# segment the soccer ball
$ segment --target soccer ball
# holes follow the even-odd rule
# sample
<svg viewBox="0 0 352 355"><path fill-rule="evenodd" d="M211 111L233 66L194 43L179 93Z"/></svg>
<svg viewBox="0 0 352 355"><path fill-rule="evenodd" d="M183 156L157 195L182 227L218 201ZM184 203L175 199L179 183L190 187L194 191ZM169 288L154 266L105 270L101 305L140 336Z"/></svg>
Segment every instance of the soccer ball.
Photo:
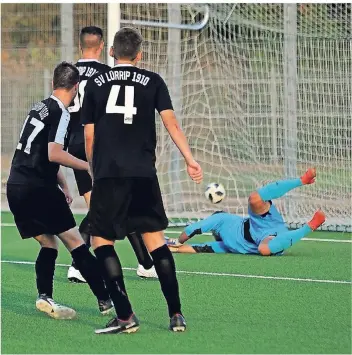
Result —
<svg viewBox="0 0 352 355"><path fill-rule="evenodd" d="M223 185L218 183L210 183L207 187L205 191L205 195L208 200L213 203L216 204L222 201L226 195L226 193Z"/></svg>

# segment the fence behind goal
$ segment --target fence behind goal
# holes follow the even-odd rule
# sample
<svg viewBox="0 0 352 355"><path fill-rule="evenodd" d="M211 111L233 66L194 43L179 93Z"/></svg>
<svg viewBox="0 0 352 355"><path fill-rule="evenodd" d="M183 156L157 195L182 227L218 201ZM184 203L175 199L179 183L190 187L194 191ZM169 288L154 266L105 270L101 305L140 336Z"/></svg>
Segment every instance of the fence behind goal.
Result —
<svg viewBox="0 0 352 355"><path fill-rule="evenodd" d="M191 219L204 217L217 208L245 215L249 193L266 182L302 174L307 167L316 166L319 172L316 185L298 188L276 203L287 221L296 226L307 220L317 208L322 208L328 215L327 228L337 230L351 230L351 171L352 75L351 4L298 4L292 13L292 5L266 4L211 4L208 24L199 31L180 30L138 26L145 39L142 67L159 72L169 85L176 111L196 158L204 168L204 184L214 181L223 183L227 191L227 198L219 205L212 205L204 199L204 185L198 186L188 179L183 161L158 119L157 165L165 206L169 217L175 222L186 222ZM2 9L2 133L2 185L5 185L13 152L17 144L22 124L31 105L50 93L51 74L56 64L61 60L66 41L62 36L66 16L60 4L3 4ZM121 19L171 22L175 18L186 24L196 23L203 18L203 5L182 4L171 9L168 4L121 4ZM107 4L74 4L72 14L73 20L74 60L78 59L78 37L80 28L87 25L98 25L107 33ZM84 200L78 197L72 174L69 170L68 177L75 194L74 209L84 209Z"/></svg>

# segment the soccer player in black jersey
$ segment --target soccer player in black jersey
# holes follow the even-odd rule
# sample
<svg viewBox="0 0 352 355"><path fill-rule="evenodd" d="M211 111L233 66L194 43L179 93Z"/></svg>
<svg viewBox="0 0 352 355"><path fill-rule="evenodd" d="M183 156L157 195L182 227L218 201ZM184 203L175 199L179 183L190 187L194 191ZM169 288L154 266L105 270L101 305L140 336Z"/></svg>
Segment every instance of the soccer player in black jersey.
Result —
<svg viewBox="0 0 352 355"><path fill-rule="evenodd" d="M84 96L84 90L87 83L88 79L98 72L102 72L111 69L108 65L103 64L99 60L104 47L103 32L101 28L94 26L89 26L82 29L80 35L80 41L81 57L76 64L80 74L80 82L78 92L73 102L68 108L71 115L70 126L70 135L68 149L69 153L78 158L86 161L84 141L84 129L81 123L81 106ZM153 262L143 242L142 237L139 233L129 233L127 236L136 254L139 264L137 270L137 275L146 278L155 278L157 277ZM88 208L89 208L92 185L92 179L88 172L83 170L74 169L74 174L79 194L84 197ZM79 230L87 245L90 246L89 212L79 225ZM73 282L86 282L76 267L74 261L68 271L67 278Z"/></svg>
<svg viewBox="0 0 352 355"><path fill-rule="evenodd" d="M169 329L173 331L185 331L186 323L181 311L178 284L173 256L166 245L163 231L168 225L155 168L156 129L155 124L155 109L159 113L166 128L185 159L188 173L195 182L200 183L202 179L202 169L192 156L187 140L176 119L167 87L164 81L157 73L135 67L141 56L142 38L138 31L132 28L123 28L114 36L114 43L110 53L115 59L116 64L111 70L95 75L87 82L82 109L82 116L85 127L85 141L87 158L92 167L94 181L91 199L90 212L92 235L92 246L102 270L107 288L115 306L117 317L111 320L104 329L95 330L97 334L133 332L139 329L139 322L133 311L127 295L120 262L114 248L114 241L121 239L130 231L136 231L142 233L144 241L153 259L163 293L167 301L170 319Z"/></svg>
<svg viewBox="0 0 352 355"><path fill-rule="evenodd" d="M78 69L70 63L63 62L55 68L53 78L53 92L50 97L35 104L31 109L24 123L12 162L10 174L7 183L7 196L10 209L14 216L16 225L22 238L35 238L39 243L41 247L35 266L38 295L36 303L36 308L57 319L72 319L76 313L73 309L56 303L53 299L53 280L56 260L58 253L58 236L70 252L78 268L87 281L98 301L100 312L105 315L114 309L100 273L96 258L89 251L76 227L75 221L69 206L72 200L64 175L60 170L61 165L88 172L89 167L87 162L76 158L64 150L70 116L67 107L75 96L78 88L79 74Z"/></svg>

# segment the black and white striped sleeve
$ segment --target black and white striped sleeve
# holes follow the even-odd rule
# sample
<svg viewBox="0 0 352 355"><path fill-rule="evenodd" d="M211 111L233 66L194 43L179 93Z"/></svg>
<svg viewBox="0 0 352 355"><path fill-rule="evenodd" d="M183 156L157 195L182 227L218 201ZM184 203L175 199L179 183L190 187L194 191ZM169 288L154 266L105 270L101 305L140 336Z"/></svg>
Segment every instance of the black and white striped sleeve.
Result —
<svg viewBox="0 0 352 355"><path fill-rule="evenodd" d="M54 142L64 146L65 143L65 138L67 134L68 127L70 120L70 115L68 111L65 111L61 109L54 113L53 114L52 118L50 121L50 127L48 139L48 142Z"/></svg>

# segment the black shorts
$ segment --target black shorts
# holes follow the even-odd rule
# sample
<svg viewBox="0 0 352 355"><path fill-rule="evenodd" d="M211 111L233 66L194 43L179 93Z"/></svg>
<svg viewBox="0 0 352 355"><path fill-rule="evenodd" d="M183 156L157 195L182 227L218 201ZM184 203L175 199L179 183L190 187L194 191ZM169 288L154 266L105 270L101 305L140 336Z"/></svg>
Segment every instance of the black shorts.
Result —
<svg viewBox="0 0 352 355"><path fill-rule="evenodd" d="M15 222L20 234L23 239L34 237L43 234L47 234L56 235L66 231L76 226L75 220L63 193L58 187L45 187L22 185L15 185L7 184L7 197L10 209L14 216Z"/></svg>
<svg viewBox="0 0 352 355"><path fill-rule="evenodd" d="M92 180L88 172L83 170L77 170L73 169L74 174L77 186L80 196L82 196L88 192L92 191ZM70 145L68 147L68 152L77 158L82 160L87 161L85 151L85 147L84 143L80 144L76 144Z"/></svg>
<svg viewBox="0 0 352 355"><path fill-rule="evenodd" d="M109 178L96 181L93 186L90 204L90 213L91 231L93 236L99 236L109 240L117 240L124 239L127 233L136 232L142 233L162 231L166 229L168 225L168 220L165 213L160 189L157 177L152 178Z"/></svg>

